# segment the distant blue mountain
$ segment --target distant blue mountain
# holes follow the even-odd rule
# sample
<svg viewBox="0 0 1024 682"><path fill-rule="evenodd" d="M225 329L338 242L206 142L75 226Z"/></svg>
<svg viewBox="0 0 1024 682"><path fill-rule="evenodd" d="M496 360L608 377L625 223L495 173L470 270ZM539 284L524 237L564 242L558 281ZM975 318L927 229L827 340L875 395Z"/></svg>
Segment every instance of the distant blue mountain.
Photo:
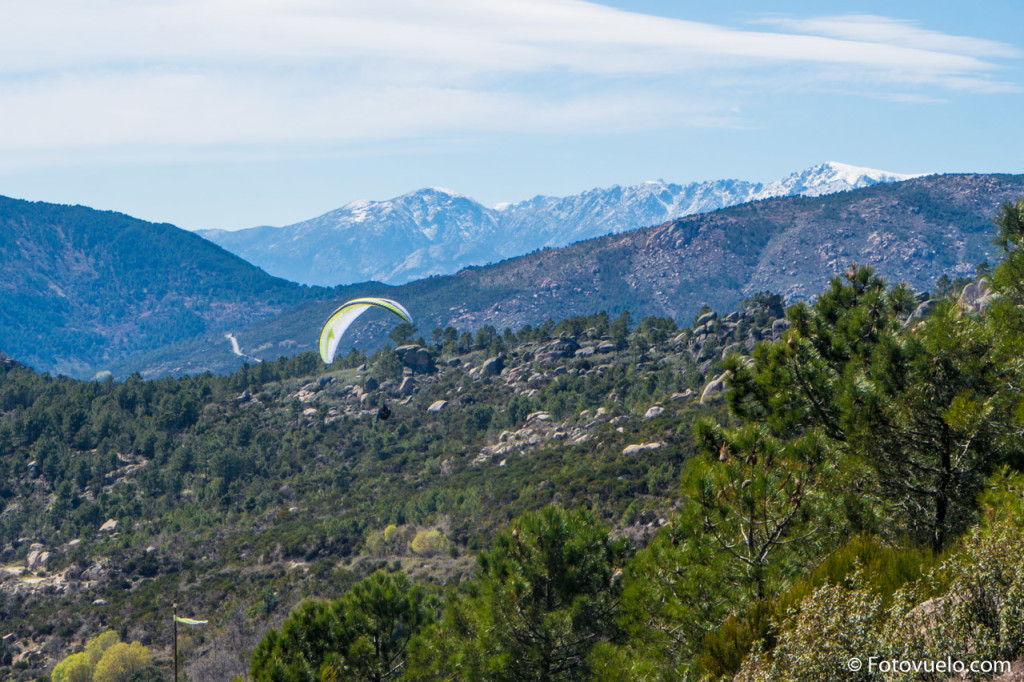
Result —
<svg viewBox="0 0 1024 682"><path fill-rule="evenodd" d="M914 177L828 162L768 184L731 180L719 180L681 185L655 181L632 186L595 189L569 197L540 196L525 201L488 208L466 196L441 188L423 189L385 201L357 201L313 219L284 227L259 227L235 231L204 230L200 234L273 275L300 283L330 286L371 280L399 284L433 275L453 273L467 266L495 262L543 248L564 246L577 241L658 224L684 216L708 212L754 200L795 195L817 196Z"/></svg>

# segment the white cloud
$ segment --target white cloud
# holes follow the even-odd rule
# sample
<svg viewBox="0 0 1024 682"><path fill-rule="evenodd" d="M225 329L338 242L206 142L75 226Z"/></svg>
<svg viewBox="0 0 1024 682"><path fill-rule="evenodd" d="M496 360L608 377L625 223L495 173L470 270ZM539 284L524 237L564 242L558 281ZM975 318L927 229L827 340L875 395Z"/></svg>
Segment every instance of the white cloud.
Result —
<svg viewBox="0 0 1024 682"><path fill-rule="evenodd" d="M997 59L1020 59L1020 50L992 41L930 32L908 22L870 16L765 20L775 31L752 31L621 11L581 0L273 0L40 1L0 0L0 151L20 159L64 149L199 148L330 144L478 131L595 131L673 125L742 125L734 111L744 92L764 91L782 69L792 90L827 91L856 82L865 95L932 102L957 92L1016 92L1018 85L999 80Z"/></svg>
<svg viewBox="0 0 1024 682"><path fill-rule="evenodd" d="M797 19L782 17L768 17L761 19L760 23L774 25L787 31L825 36L852 41L893 45L934 52L943 52L980 57L1020 58L1024 53L1016 47L993 41L964 36L952 36L920 28L915 22L871 15L841 15L806 19Z"/></svg>

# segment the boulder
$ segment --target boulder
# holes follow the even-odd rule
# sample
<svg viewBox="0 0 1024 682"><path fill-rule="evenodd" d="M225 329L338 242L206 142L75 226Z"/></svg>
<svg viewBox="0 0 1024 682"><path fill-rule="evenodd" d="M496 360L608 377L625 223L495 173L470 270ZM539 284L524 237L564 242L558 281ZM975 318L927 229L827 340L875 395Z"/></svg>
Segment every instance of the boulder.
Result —
<svg viewBox="0 0 1024 682"><path fill-rule="evenodd" d="M498 376L504 368L504 360L503 356L499 355L488 359L482 364L481 369L482 374L489 376Z"/></svg>
<svg viewBox="0 0 1024 682"><path fill-rule="evenodd" d="M403 380L398 390L398 395L401 397L407 397L412 395L417 390L417 382L413 376L406 376Z"/></svg>
<svg viewBox="0 0 1024 682"><path fill-rule="evenodd" d="M977 312L983 312L996 294L989 289L988 282L985 278L982 278L965 286L959 298L959 303L962 309Z"/></svg>
<svg viewBox="0 0 1024 682"><path fill-rule="evenodd" d="M710 311L705 313L698 317L694 324L695 326L699 326L704 325L717 319L718 315L714 311Z"/></svg>
<svg viewBox="0 0 1024 682"><path fill-rule="evenodd" d="M109 519L104 523L103 523L99 529L99 532L106 532L111 533L115 532L119 524L119 521L115 519Z"/></svg>
<svg viewBox="0 0 1024 682"><path fill-rule="evenodd" d="M448 402L447 400L437 400L428 407L426 411L433 413L437 413L445 408Z"/></svg>
<svg viewBox="0 0 1024 682"><path fill-rule="evenodd" d="M42 549L34 549L28 553L26 560L27 567L30 569L35 569L45 566L50 557L50 553Z"/></svg>
<svg viewBox="0 0 1024 682"><path fill-rule="evenodd" d="M930 299L924 301L919 304L907 319L908 324L924 318L929 315L936 305L937 305L938 301L934 299Z"/></svg>
<svg viewBox="0 0 1024 682"><path fill-rule="evenodd" d="M545 361L573 356L578 347L575 338L571 337L561 337L543 346L536 351L536 356L538 360Z"/></svg>
<svg viewBox="0 0 1024 682"><path fill-rule="evenodd" d="M379 382L375 377L370 376L364 381L363 390L367 392L371 392L377 390L379 387Z"/></svg>
<svg viewBox="0 0 1024 682"><path fill-rule="evenodd" d="M725 360L728 355L735 352L740 352L742 344L738 342L727 345L723 350L721 356L722 360Z"/></svg>
<svg viewBox="0 0 1024 682"><path fill-rule="evenodd" d="M81 572L81 580L92 581L102 580L107 574L107 570L104 564L100 562L96 562Z"/></svg>
<svg viewBox="0 0 1024 682"><path fill-rule="evenodd" d="M659 449L665 445L664 443L660 442L648 442L650 443L633 444L626 446L621 453L625 456L633 456L645 451L654 450Z"/></svg>
<svg viewBox="0 0 1024 682"><path fill-rule="evenodd" d="M399 346L395 351L402 365L409 368L418 373L431 373L436 371L434 359L428 349L418 345L412 344L408 345Z"/></svg>
<svg viewBox="0 0 1024 682"><path fill-rule="evenodd" d="M726 372L707 383L701 394L700 401L703 404L724 397Z"/></svg>
<svg viewBox="0 0 1024 682"><path fill-rule="evenodd" d="M651 406L645 413L644 416L645 419L651 419L659 416L665 412L664 408L658 405Z"/></svg>

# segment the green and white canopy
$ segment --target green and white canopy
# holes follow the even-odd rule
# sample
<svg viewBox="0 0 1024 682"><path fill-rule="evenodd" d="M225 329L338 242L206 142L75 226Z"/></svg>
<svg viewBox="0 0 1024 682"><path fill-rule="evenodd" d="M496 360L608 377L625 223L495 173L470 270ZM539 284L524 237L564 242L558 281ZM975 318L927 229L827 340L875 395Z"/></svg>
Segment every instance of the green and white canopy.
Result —
<svg viewBox="0 0 1024 682"><path fill-rule="evenodd" d="M356 318L368 309L374 307L385 309L397 315L406 322L412 324L412 319L409 313L401 304L389 299L368 297L350 300L334 311L324 325L319 338L319 348L320 356L327 365L333 361L341 337Z"/></svg>

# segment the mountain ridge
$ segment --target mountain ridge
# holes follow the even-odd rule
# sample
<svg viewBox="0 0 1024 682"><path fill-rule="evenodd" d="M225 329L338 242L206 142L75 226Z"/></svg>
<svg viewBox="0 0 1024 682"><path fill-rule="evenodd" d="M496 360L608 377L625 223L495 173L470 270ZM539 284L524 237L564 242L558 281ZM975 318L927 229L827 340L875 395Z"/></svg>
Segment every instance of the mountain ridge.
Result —
<svg viewBox="0 0 1024 682"><path fill-rule="evenodd" d="M545 247L561 247L576 241L662 223L671 219L771 197L799 194L814 196L916 177L833 162L827 162L767 184L736 180L715 180L681 185L652 180L637 185L597 188L567 197L536 196L520 202L487 207L465 195L443 188L424 188L384 201L359 200L309 220L279 228L265 226L236 231L204 230L198 233L273 274L297 282L329 286L371 279L397 285L432 275L453 273L464 267L495 262Z"/></svg>
<svg viewBox="0 0 1024 682"><path fill-rule="evenodd" d="M724 313L743 299L764 290L782 294L790 301L812 296L853 262L870 265L891 281L904 281L917 290L930 289L939 277L974 277L976 265L994 256L991 221L1002 202L1024 196L1024 175L945 175L924 177L820 197L788 197L769 199L671 221L655 226L581 241L562 248L547 248L489 265L468 267L453 275L430 277L399 286L366 283L362 292L399 299L411 310L422 333L450 326L460 331L472 331L488 325L500 330L603 311L615 315L627 310L637 319L646 316L670 317L683 324L705 305ZM234 331L243 349L278 348L287 340L290 353L313 349L319 323L342 299L310 301L283 314ZM350 330L341 353L354 345L367 349L387 342L387 324L381 321ZM227 358L227 343L211 336L191 347L190 357L210 359L207 368L223 372L214 356ZM158 375L171 369L176 359L157 353L145 358L147 364L123 365L117 370L120 374L146 370Z"/></svg>
<svg viewBox="0 0 1024 682"><path fill-rule="evenodd" d="M315 294L314 289L273 277L209 241L168 224L148 223L117 212L0 197L0 350L37 369L84 377L125 357L202 333L248 323L261 316L276 314Z"/></svg>

